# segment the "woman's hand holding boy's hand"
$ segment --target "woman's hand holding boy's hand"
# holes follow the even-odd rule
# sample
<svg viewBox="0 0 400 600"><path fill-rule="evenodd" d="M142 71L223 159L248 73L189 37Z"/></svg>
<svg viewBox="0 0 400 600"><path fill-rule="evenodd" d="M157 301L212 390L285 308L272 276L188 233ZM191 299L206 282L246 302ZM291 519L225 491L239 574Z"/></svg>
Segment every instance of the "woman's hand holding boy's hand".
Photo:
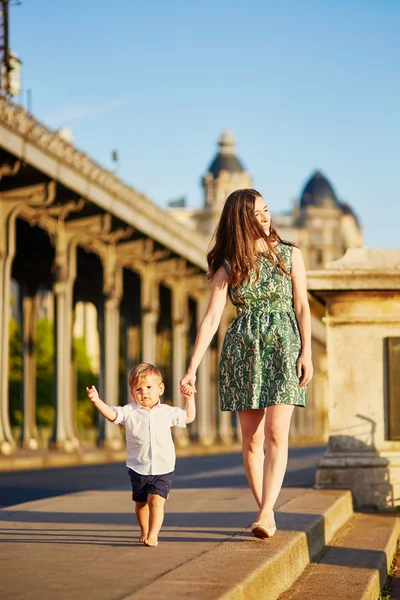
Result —
<svg viewBox="0 0 400 600"><path fill-rule="evenodd" d="M194 385L189 384L185 384L184 387L185 392L181 386L181 393L186 397L184 398L189 398L194 397L194 395L196 392Z"/></svg>
<svg viewBox="0 0 400 600"><path fill-rule="evenodd" d="M95 386L92 385L91 388L87 387L86 388L86 392L90 400L95 404L100 400L98 392Z"/></svg>
<svg viewBox="0 0 400 600"><path fill-rule="evenodd" d="M194 372L188 371L187 372L180 382L180 390L183 395L190 395L197 392L195 385L196 378L196 374Z"/></svg>
<svg viewBox="0 0 400 600"><path fill-rule="evenodd" d="M187 383L181 388L182 392L185 397L186 405L185 404L186 417L186 421L185 419L186 424L192 423L194 421L196 414L195 391L194 385Z"/></svg>

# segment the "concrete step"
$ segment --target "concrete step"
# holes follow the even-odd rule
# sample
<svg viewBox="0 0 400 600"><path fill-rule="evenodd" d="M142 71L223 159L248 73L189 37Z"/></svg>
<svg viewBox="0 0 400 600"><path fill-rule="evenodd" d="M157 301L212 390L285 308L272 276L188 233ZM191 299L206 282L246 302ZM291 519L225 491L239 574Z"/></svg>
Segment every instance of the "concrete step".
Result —
<svg viewBox="0 0 400 600"><path fill-rule="evenodd" d="M377 600L379 593L386 581L388 573L396 548L397 540L400 534L400 519L395 515L391 514L385 515L355 514L342 528L316 559L307 567L302 575L290 589L280 596L279 600L338 600Z"/></svg>
<svg viewBox="0 0 400 600"><path fill-rule="evenodd" d="M249 528L224 541L212 549L172 570L128 596L123 600L141 600L150 597L158 597L164 600L180 598L189 598L195 600L276 600L283 592L291 587L311 561L317 556L336 533L353 515L351 494L347 491L335 490L307 490L283 504L276 513L278 531L274 537L267 540L260 540L253 537Z"/></svg>

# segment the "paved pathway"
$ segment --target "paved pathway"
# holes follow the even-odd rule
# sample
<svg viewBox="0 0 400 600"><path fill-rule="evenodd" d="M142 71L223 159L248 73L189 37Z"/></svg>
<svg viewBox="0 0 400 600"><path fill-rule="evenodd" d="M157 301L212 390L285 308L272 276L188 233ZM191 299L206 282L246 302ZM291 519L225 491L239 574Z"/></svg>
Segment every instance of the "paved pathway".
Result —
<svg viewBox="0 0 400 600"><path fill-rule="evenodd" d="M1 597L8 600L53 600L58 597L64 600L128 600L134 595L146 596L146 587L160 577L216 548L223 542L253 544L257 542L248 530L256 513L255 503L247 485L240 453L178 459L176 475L171 495L166 505L166 516L158 548L148 548L138 542L139 531L133 513L126 467L121 464L113 464L7 473L0 473L0 503L5 507L0 510L0 567ZM304 488L312 486L316 462L324 448L301 448L292 450L286 480L277 507L293 497L306 492ZM199 572L195 577L207 587L207 573ZM286 487L297 483L298 488Z"/></svg>
<svg viewBox="0 0 400 600"><path fill-rule="evenodd" d="M118 600L125 599L142 590L162 576L214 549L223 542L240 541L251 545L258 541L246 529L252 524L256 510L254 501L248 488L210 488L206 489L174 489L167 503L165 520L158 547L150 548L138 543L139 531L134 518L131 499L126 491L104 491L82 492L30 502L0 510L0 567L1 597L8 600L53 600L58 597L64 600ZM306 493L304 489L285 488L280 496L279 505L297 494ZM207 583L207 573L201 572L195 574L199 584ZM185 599L188 592L186 583Z"/></svg>

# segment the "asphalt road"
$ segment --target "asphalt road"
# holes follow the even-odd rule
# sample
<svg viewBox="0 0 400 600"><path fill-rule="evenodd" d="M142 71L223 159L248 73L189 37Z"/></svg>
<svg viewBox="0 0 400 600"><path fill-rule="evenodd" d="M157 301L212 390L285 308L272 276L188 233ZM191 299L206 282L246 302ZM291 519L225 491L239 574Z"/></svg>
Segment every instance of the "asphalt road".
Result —
<svg viewBox="0 0 400 600"><path fill-rule="evenodd" d="M0 473L0 508L29 501L81 491L96 490L130 490L130 485L125 466L122 462L102 465L83 466ZM242 463L241 453L231 453L196 457L178 458L173 488L203 488L247 487L247 482ZM285 487L312 487L315 479L315 468L326 447L312 447L290 449L288 467L284 482Z"/></svg>

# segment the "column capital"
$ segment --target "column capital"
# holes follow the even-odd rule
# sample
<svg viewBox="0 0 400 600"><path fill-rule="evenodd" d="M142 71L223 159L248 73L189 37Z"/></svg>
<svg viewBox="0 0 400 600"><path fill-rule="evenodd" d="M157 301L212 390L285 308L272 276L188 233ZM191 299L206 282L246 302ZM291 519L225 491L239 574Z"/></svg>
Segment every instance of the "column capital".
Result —
<svg viewBox="0 0 400 600"><path fill-rule="evenodd" d="M53 269L55 282L60 282L74 280L76 275L76 266L75 262L76 248L79 243L83 245L88 244L92 238L96 237L108 228L109 223L100 216L87 217L66 223L62 217L56 220L49 218L49 216L45 211L41 213L40 220L46 219L46 227L49 231L50 239L55 249L55 257Z"/></svg>
<svg viewBox="0 0 400 600"><path fill-rule="evenodd" d="M13 164L6 163L0 166L0 180L1 180L3 176L12 177L18 174L20 170L22 164L22 160L15 160Z"/></svg>
<svg viewBox="0 0 400 600"><path fill-rule="evenodd" d="M21 209L23 206L34 207L43 207L52 205L56 198L57 183L54 181L44 183L40 183L20 188L0 192L0 197L1 203L17 203L21 205Z"/></svg>
<svg viewBox="0 0 400 600"><path fill-rule="evenodd" d="M104 251L99 255L103 266L103 292L106 302L110 302L119 305L123 292L123 268L119 261L118 253L116 247L113 245L107 245Z"/></svg>
<svg viewBox="0 0 400 600"><path fill-rule="evenodd" d="M158 288L159 284L156 268L154 263L149 263L142 268L140 272L141 280L141 306L142 314L147 316L149 318L152 314L156 320L159 314L160 307L159 306L159 292Z"/></svg>
<svg viewBox="0 0 400 600"><path fill-rule="evenodd" d="M184 331L187 331L189 324L188 295L187 287L184 280L181 279L170 282L172 298L172 319L173 327L180 328Z"/></svg>
<svg viewBox="0 0 400 600"><path fill-rule="evenodd" d="M197 301L208 297L210 293L210 283L207 278L206 274L198 275L185 279L185 284L187 288L189 295Z"/></svg>

